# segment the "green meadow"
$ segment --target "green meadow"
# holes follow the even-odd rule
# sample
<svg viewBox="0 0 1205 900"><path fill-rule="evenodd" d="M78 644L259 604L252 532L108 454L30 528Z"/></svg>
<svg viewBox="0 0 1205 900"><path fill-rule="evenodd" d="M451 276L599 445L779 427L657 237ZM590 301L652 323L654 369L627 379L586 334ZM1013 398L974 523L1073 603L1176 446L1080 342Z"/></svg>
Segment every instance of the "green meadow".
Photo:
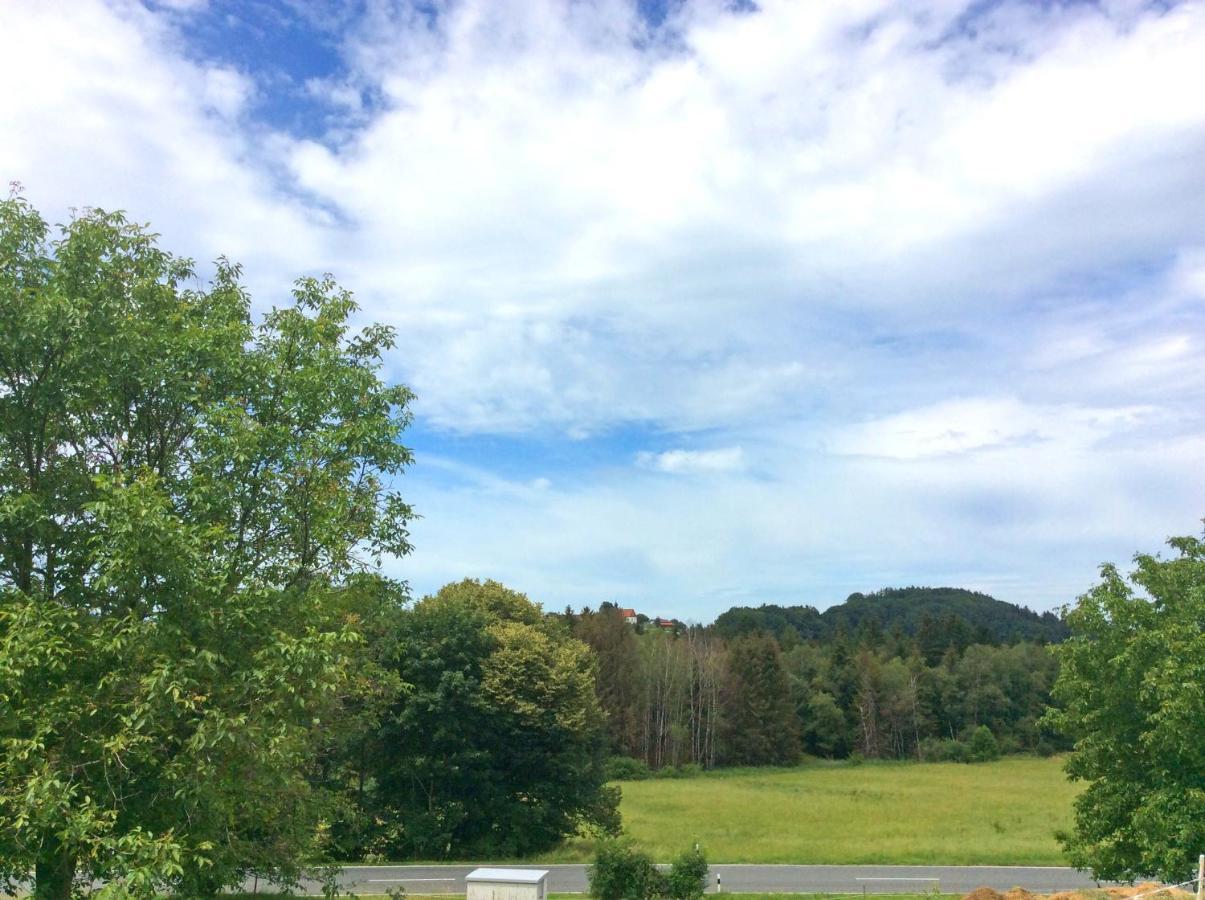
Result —
<svg viewBox="0 0 1205 900"><path fill-rule="evenodd" d="M622 814L626 832L657 861L667 861L698 840L713 863L1036 865L1066 865L1054 833L1070 827L1075 787L1065 779L1060 758L1012 757L981 764L868 762L861 764L815 762L791 769L727 769L690 778L622 782ZM589 844L580 840L567 845L555 858L566 861L589 859Z"/></svg>

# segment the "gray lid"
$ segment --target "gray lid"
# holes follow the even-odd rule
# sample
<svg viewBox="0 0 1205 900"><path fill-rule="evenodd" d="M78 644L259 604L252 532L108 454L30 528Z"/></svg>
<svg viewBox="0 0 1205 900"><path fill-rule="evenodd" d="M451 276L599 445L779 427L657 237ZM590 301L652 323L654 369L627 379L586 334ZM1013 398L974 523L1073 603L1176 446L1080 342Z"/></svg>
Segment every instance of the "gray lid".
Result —
<svg viewBox="0 0 1205 900"><path fill-rule="evenodd" d="M548 874L548 870L482 867L475 870L466 876L466 882L478 881L535 884L543 880Z"/></svg>

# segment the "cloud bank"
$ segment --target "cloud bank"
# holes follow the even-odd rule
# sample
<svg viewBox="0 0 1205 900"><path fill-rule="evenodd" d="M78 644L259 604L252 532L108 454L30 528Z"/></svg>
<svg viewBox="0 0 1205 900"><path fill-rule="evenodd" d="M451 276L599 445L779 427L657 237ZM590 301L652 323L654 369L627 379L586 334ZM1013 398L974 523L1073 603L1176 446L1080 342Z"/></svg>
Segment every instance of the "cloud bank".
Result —
<svg viewBox="0 0 1205 900"><path fill-rule="evenodd" d="M890 583L957 583L1048 609L1089 585L1096 562L1155 547L1166 534L1196 530L1205 508L1202 342L1205 337L1205 92L1205 10L1199 5L886 4L675 3L655 22L629 2L371 3L358 16L312 3L286 7L338 61L320 74L262 62L290 56L261 28L254 44L219 55L195 36L237 27L241 9L201 3L9 2L0 11L8 51L0 60L0 169L53 218L81 204L124 208L164 233L164 244L204 261L223 253L243 261L259 303L281 302L293 276L330 270L359 295L366 318L393 323L400 338L388 372L418 392L417 555L396 565L421 591L466 574L505 578L551 604L618 599L704 620L731 602L829 602Z"/></svg>

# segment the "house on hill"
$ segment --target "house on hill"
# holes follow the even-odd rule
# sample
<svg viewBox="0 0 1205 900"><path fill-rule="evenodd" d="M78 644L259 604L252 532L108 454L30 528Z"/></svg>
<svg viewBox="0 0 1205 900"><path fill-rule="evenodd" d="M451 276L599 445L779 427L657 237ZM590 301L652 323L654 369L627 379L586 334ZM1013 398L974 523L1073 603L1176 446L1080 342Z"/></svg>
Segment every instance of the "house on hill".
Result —
<svg viewBox="0 0 1205 900"><path fill-rule="evenodd" d="M677 624L675 621L659 617L654 620L654 624L659 628L663 630L672 631L676 630Z"/></svg>
<svg viewBox="0 0 1205 900"><path fill-rule="evenodd" d="M636 611L631 608L621 608L620 612L625 622L633 626L637 624L638 619Z"/></svg>

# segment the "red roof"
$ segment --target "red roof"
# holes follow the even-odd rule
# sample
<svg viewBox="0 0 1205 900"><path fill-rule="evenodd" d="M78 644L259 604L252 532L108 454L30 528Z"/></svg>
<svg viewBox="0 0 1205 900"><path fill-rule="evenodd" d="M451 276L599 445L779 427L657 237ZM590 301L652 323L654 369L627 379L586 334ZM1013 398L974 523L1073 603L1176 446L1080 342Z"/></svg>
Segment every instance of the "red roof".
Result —
<svg viewBox="0 0 1205 900"><path fill-rule="evenodd" d="M620 611L622 616L625 618L633 618L637 615L634 609L628 608L622 608Z"/></svg>

